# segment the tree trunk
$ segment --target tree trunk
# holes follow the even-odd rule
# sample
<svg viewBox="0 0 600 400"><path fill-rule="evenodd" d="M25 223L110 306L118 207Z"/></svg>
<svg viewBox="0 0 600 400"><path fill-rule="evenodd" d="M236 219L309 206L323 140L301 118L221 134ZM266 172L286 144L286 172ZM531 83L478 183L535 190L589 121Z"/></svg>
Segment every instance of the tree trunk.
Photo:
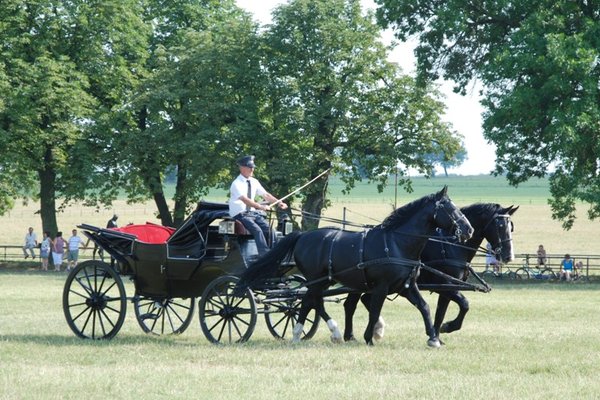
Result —
<svg viewBox="0 0 600 400"><path fill-rule="evenodd" d="M44 156L43 168L38 170L38 174L40 185L40 210L42 225L42 231L48 231L53 238L58 230L56 215L56 173L53 167L54 162L53 161L52 148L47 145Z"/></svg>
<svg viewBox="0 0 600 400"><path fill-rule="evenodd" d="M170 213L167 202L165 198L164 193L161 188L159 191L153 192L153 197L159 213L159 217L163 226L173 226L173 220Z"/></svg>
<svg viewBox="0 0 600 400"><path fill-rule="evenodd" d="M308 213L313 214L313 218L304 216L302 217L302 230L310 230L318 228L322 211L325 205L326 195L328 183L328 174L321 180L317 180L314 184L307 188L303 210ZM334 152L333 137L335 129L331 122L332 118L326 115L318 124L318 133L314 139L314 147L319 149L328 157L332 157ZM326 159L315 165L318 169L311 174L311 179L317 176L323 171L331 168L331 161ZM330 92L329 88L325 88L326 94Z"/></svg>
<svg viewBox="0 0 600 400"><path fill-rule="evenodd" d="M327 175L322 179L318 179L313 185L309 187L305 196L305 201L303 207L303 211L313 216L313 217L303 215L302 220L302 230L313 230L318 228L321 214L325 204L326 195L328 184L328 177ZM315 174L311 178L317 177L320 172Z"/></svg>
<svg viewBox="0 0 600 400"><path fill-rule="evenodd" d="M156 205L159 214L158 217L160 219L163 226L173 226L173 221L164 193L160 173L153 169L149 169L144 171L143 175L145 182L151 193Z"/></svg>

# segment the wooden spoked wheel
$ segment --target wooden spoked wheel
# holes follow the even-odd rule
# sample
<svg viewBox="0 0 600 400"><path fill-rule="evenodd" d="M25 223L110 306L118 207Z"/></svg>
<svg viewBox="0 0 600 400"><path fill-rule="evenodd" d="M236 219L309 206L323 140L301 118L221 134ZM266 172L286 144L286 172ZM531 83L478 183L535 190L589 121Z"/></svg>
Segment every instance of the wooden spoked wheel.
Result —
<svg viewBox="0 0 600 400"><path fill-rule="evenodd" d="M182 299L178 298L150 298L142 296L135 296L134 301L135 313L138 323L144 332L156 335L166 335L183 333L188 327L192 321L195 308L195 298Z"/></svg>
<svg viewBox="0 0 600 400"><path fill-rule="evenodd" d="M293 333L293 329L298 320L298 316L301 303L301 296L279 296L276 292L272 297L282 297L281 301L271 301L268 295L265 300L265 319L268 330L275 338L286 340L292 339ZM307 316L301 336L301 340L309 340L314 336L318 329L320 317L313 308ZM303 288L306 281L304 277L297 275L291 275L286 283L286 290L292 292L297 290Z"/></svg>
<svg viewBox="0 0 600 400"><path fill-rule="evenodd" d="M199 302L199 315L201 328L207 339L213 343L226 344L245 342L250 338L255 329L257 317L256 306L254 296L250 289L236 291L236 285L240 278L232 276L223 276L216 279L207 286Z"/></svg>
<svg viewBox="0 0 600 400"><path fill-rule="evenodd" d="M75 267L67 277L63 292L63 309L65 317L70 328L78 337L93 339L111 339L116 335L122 326L126 313L126 298L124 286L121 278L109 264L95 260L91 260L82 263Z"/></svg>

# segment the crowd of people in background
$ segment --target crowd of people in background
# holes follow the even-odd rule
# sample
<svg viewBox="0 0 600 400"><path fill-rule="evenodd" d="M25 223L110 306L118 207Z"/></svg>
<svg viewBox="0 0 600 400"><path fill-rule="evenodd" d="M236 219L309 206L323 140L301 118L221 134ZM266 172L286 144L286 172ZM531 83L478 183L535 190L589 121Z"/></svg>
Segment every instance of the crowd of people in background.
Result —
<svg viewBox="0 0 600 400"><path fill-rule="evenodd" d="M571 258L570 254L566 253L561 261L559 265L560 269L558 274L559 280L570 281L580 277L582 273L583 267L583 262L581 261L576 262ZM537 252L537 264L538 268L548 267L548 260L546 251L543 245L539 244Z"/></svg>
<svg viewBox="0 0 600 400"><path fill-rule="evenodd" d="M571 258L570 254L565 254L559 265L560 269L558 273L558 279L569 282L580 277L582 275L583 267L583 263L581 260L576 262ZM500 265L494 254L491 244L488 241L486 248L486 269L493 269L494 273L499 273ZM547 253L543 245L541 243L538 247L536 254L537 258L537 268L541 269L549 267Z"/></svg>
<svg viewBox="0 0 600 400"><path fill-rule="evenodd" d="M48 271L51 259L54 271L58 272L62 271L62 265L66 260L66 267L64 271L69 272L77 266L79 259L79 251L88 249L89 240L84 244L76 229L72 229L71 235L66 241L63 237L62 231L58 231L53 237L48 231L44 231L42 240L38 242L37 235L34 231L33 227L29 227L24 239L23 254L25 259L36 258L36 249L39 249L40 269L43 271ZM118 215L115 213L107 223L107 228L117 228L117 223ZM94 257L98 249L94 246Z"/></svg>

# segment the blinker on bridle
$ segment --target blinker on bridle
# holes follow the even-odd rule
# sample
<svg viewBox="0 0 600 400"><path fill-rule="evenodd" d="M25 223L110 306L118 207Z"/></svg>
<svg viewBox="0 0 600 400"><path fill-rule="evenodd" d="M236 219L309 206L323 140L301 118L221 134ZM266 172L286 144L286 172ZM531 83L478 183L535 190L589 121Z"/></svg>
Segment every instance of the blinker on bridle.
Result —
<svg viewBox="0 0 600 400"><path fill-rule="evenodd" d="M457 239L460 240L460 236L462 235L462 231L459 226L457 221L462 220L469 222L464 215L457 216L458 211L453 211L451 214L446 208L444 204L450 200L444 198L436 201L435 205L434 216L433 214L434 221L437 217L437 214L439 209L443 210L452 222L455 229L455 234Z"/></svg>
<svg viewBox="0 0 600 400"><path fill-rule="evenodd" d="M484 232L488 229L489 225L493 222L495 223L497 235L499 240L496 248L493 249L495 255L501 255L503 247L502 244L506 242L512 242L512 235L506 239L500 239L500 219L511 225L511 233L513 231L513 227L512 222L509 214L495 214L491 220L487 223L483 230Z"/></svg>

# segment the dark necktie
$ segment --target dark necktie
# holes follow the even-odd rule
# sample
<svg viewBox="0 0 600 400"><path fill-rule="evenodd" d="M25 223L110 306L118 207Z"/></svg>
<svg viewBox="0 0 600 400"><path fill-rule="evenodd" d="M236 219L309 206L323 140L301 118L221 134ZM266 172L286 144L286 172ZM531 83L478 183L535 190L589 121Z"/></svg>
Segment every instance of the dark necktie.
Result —
<svg viewBox="0 0 600 400"><path fill-rule="evenodd" d="M247 180L247 195L248 199L252 200L251 195L251 185L250 180ZM251 207L250 205L246 205L246 211L250 211Z"/></svg>

